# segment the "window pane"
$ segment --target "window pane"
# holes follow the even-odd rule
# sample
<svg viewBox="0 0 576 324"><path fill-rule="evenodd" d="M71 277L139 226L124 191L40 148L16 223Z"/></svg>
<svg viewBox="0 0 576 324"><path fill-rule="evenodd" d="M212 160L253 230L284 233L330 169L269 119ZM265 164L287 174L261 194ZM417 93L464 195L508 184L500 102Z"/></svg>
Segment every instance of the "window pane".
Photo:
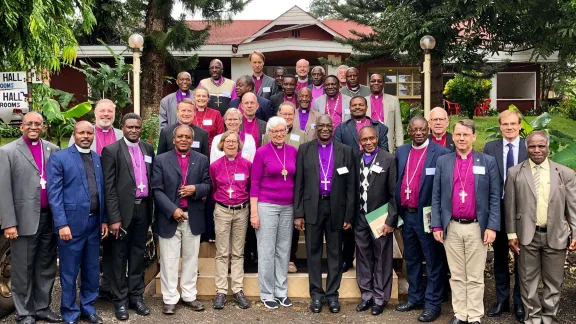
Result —
<svg viewBox="0 0 576 324"><path fill-rule="evenodd" d="M396 71L389 72L391 71L386 71L385 74L385 82L397 82L397 78Z"/></svg>
<svg viewBox="0 0 576 324"><path fill-rule="evenodd" d="M384 91L384 93L394 95L396 96L397 94L397 84L393 83L391 84L385 84Z"/></svg>
<svg viewBox="0 0 576 324"><path fill-rule="evenodd" d="M421 95L422 93L422 87L421 83L414 83L413 86L413 95L416 96Z"/></svg>
<svg viewBox="0 0 576 324"><path fill-rule="evenodd" d="M408 83L401 83L397 85L399 86L399 88L398 92L398 96L411 96L412 94L412 84Z"/></svg>
<svg viewBox="0 0 576 324"><path fill-rule="evenodd" d="M413 76L413 81L416 82L422 81L421 80L421 74L418 69L414 69L413 71L412 78Z"/></svg>
<svg viewBox="0 0 576 324"><path fill-rule="evenodd" d="M400 71L398 77L398 82L411 82L412 77L411 75L411 71L409 70L405 70L407 71Z"/></svg>

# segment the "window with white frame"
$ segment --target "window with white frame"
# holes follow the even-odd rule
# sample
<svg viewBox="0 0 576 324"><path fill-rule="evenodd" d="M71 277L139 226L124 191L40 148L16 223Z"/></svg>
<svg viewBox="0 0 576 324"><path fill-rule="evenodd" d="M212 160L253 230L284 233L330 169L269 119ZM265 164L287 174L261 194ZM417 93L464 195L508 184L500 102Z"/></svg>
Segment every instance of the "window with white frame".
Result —
<svg viewBox="0 0 576 324"><path fill-rule="evenodd" d="M422 91L421 74L418 67L397 67L393 68L378 68L369 70L368 77L374 73L380 73L384 75L384 93L394 95L400 98L420 98ZM366 84L369 85L369 79Z"/></svg>

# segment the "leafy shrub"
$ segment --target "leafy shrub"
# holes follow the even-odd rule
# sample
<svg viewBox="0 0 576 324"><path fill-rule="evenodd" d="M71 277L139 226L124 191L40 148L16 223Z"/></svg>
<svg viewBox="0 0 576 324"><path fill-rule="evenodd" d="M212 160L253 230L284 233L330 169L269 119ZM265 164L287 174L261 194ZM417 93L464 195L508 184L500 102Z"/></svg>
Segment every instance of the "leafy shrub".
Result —
<svg viewBox="0 0 576 324"><path fill-rule="evenodd" d="M443 94L451 101L458 103L461 114L471 119L474 117L474 110L484 99L489 97L490 91L492 87L492 82L488 79L483 79L479 77L467 76L469 75L456 74L455 78L448 81L445 87ZM470 75L474 75L473 71Z"/></svg>
<svg viewBox="0 0 576 324"><path fill-rule="evenodd" d="M17 138L23 135L19 127L15 126L7 125L0 121L0 139L7 138Z"/></svg>
<svg viewBox="0 0 576 324"><path fill-rule="evenodd" d="M150 143L153 145L155 150L156 150L158 146L159 134L160 130L159 129L159 120L158 115L152 115L152 116L144 120L143 121L141 139Z"/></svg>

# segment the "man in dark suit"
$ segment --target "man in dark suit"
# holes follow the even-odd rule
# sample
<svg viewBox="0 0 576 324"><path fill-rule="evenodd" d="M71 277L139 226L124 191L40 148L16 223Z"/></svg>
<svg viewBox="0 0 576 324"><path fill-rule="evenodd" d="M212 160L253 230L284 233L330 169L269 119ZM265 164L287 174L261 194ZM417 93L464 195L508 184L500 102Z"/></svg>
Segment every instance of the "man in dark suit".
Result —
<svg viewBox="0 0 576 324"><path fill-rule="evenodd" d="M49 159L47 172L48 178L48 196L54 221L54 229L58 235L58 239L60 280L62 289L61 304L61 311L63 319L66 323L77 323L79 316L94 324L102 323L102 319L97 315L94 305L98 295L100 269L99 264L99 258L100 238L107 238L108 230L104 194L104 182L101 163L99 155L90 149L94 136L94 128L88 121L80 121L75 125L74 130L75 145L55 153ZM82 271L80 290L81 307L76 304L76 284L78 273Z"/></svg>
<svg viewBox="0 0 576 324"><path fill-rule="evenodd" d="M265 62L265 57L263 53L255 49L249 56L250 64L253 70L252 78L255 84L254 91L257 96L261 96L269 100L272 94L276 93L276 84L274 79L264 74L263 70Z"/></svg>
<svg viewBox="0 0 576 324"><path fill-rule="evenodd" d="M288 74L283 77L283 91L271 96L270 100L272 103L274 110L274 114L277 115L279 106L284 102L292 102L297 107L297 95L295 91L296 85L296 76Z"/></svg>
<svg viewBox="0 0 576 324"><path fill-rule="evenodd" d="M155 204L158 214L153 225L154 233L159 236L161 289L163 297L163 313L169 315L175 314L176 305L182 296L182 303L196 311L204 311L204 305L196 299L197 291L196 284L198 272L198 256L200 245L200 235L205 232L205 222L203 198L210 194L209 159L202 154L189 150L194 139L194 131L188 125L180 125L175 128L173 139L175 149L157 156L153 164L152 185L155 200ZM179 280L179 261L182 254L180 282L181 296L177 288Z"/></svg>
<svg viewBox="0 0 576 324"><path fill-rule="evenodd" d="M248 75L239 77L236 83L236 88L237 98L231 101L229 105L230 108L239 108L240 111L243 112L242 102L242 98L245 94L250 92L255 94L254 87L254 82L253 78ZM256 96L259 107L255 114L257 118L266 122L272 117L275 116L274 109L271 101L264 97L258 95Z"/></svg>
<svg viewBox="0 0 576 324"><path fill-rule="evenodd" d="M500 208L501 190L496 161L492 156L472 151L472 145L476 138L474 121L468 119L457 121L454 130L454 135L457 152L450 153L438 158L435 172L432 199L432 227L435 239L444 244L451 274L452 303L455 315L449 323L454 324L464 323L479 324L484 314L484 272L488 245L494 241L497 231L500 231Z"/></svg>
<svg viewBox="0 0 576 324"><path fill-rule="evenodd" d="M185 98L178 103L176 114L177 114L178 122L172 125L166 127L161 130L159 140L157 153L160 154L170 151L174 148L173 139L173 130L179 125L188 125L194 130L195 136L192 144L191 149L208 157L209 155L208 133L206 131L192 123L195 116L194 103L191 99Z"/></svg>
<svg viewBox="0 0 576 324"><path fill-rule="evenodd" d="M424 216L429 217L432 197L432 190L437 158L451 151L428 139L429 128L427 120L420 116L416 116L409 121L408 133L412 141L396 149L396 158L398 165L398 180L396 186L396 200L400 215L404 221L402 229L402 236L404 244L404 255L409 286L408 291L408 300L396 306L397 311L406 312L418 309L425 309L417 319L422 322L432 322L440 316L446 269L444 251L442 245L434 239L428 218L424 222ZM425 267L427 278L426 284L423 276L424 270L423 261L426 261Z"/></svg>
<svg viewBox="0 0 576 324"><path fill-rule="evenodd" d="M282 67L283 66L279 66L273 69L273 77L275 81L276 85L276 92L272 95L279 93L283 91L282 84L284 75L288 74L286 68Z"/></svg>
<svg viewBox="0 0 576 324"><path fill-rule="evenodd" d="M51 154L60 149L48 141L42 140L41 135L45 127L42 116L35 112L25 114L20 128L24 136L0 148L0 187L2 191L0 198L0 217L3 233L6 239L10 240L11 258L11 292L17 314L16 323L33 323L40 320L55 323L63 321L61 316L50 309L51 294L56 275L56 239L53 229L53 222L47 197L46 184L46 165Z"/></svg>
<svg viewBox="0 0 576 324"><path fill-rule="evenodd" d="M142 316L150 315L150 310L143 301L144 283L144 262L147 234L152 218L152 193L150 188L154 150L151 144L139 140L142 130L142 121L140 116L131 112L123 117L122 122L123 139L104 148L102 152L103 173L105 181L105 195L110 235L108 239L112 241L110 245L111 262L109 272L113 274L113 278L111 282L112 298L115 308L115 315L118 320L125 320L129 319L128 306ZM128 277L126 277L126 270L128 266Z"/></svg>
<svg viewBox="0 0 576 324"><path fill-rule="evenodd" d="M394 230L397 225L398 215L395 197L396 175L396 164L394 156L378 147L378 139L375 129L371 126L365 126L360 129L359 135L359 142L364 152L357 163L356 173L359 174L359 189L358 193L359 213L354 229L357 244L356 253L357 280L362 296L362 302L356 307L356 311L365 311L372 305L371 315L378 315L383 312L385 305L389 302L392 290L393 274L393 260ZM381 236L375 238L371 226L367 220L366 215L388 204L388 214L384 224L378 229Z"/></svg>
<svg viewBox="0 0 576 324"><path fill-rule="evenodd" d="M431 131L429 137L430 140L447 148L451 151L455 151L455 147L452 134L446 131L449 125L449 117L445 109L441 107L435 107L430 111L429 120L429 126Z"/></svg>
<svg viewBox="0 0 576 324"><path fill-rule="evenodd" d="M351 227L355 222L358 207L356 197L357 188L354 156L350 148L332 140L333 122L329 115L322 115L316 120L317 140L308 142L300 146L297 157L297 163L294 204L295 226L301 231L305 229L307 258L309 273L310 296L312 300L311 305L311 312L320 313L322 309L322 299L326 298L329 304L330 312L337 313L341 310L338 298L338 291L342 275L341 263L342 257L342 250L341 246L343 231L352 231ZM324 236L326 240L326 245L328 268L328 275L326 281L326 291L322 287L322 274L321 267Z"/></svg>
<svg viewBox="0 0 576 324"><path fill-rule="evenodd" d="M504 110L499 117L499 123L503 138L486 143L484 149L484 153L494 157L497 163L502 191L504 190L504 184L507 178L507 172L509 168L526 160L527 156L526 143L524 139L520 138L521 116L515 110ZM494 273L497 299L492 308L488 310L487 314L490 318L500 316L502 312L509 311L510 283L509 264L509 251L507 233L503 230L506 228L503 204L503 199L501 202L501 231L497 233L496 238L493 244L494 254ZM520 294L520 282L518 277L517 262L514 262L514 286L513 290L514 308L514 315L517 321L522 322L524 319L524 311L522 301Z"/></svg>

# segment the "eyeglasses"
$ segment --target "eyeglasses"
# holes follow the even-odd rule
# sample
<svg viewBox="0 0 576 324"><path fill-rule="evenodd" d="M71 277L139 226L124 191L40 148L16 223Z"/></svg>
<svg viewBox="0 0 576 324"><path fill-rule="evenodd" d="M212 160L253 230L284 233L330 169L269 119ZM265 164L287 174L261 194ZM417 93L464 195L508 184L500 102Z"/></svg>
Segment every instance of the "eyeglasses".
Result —
<svg viewBox="0 0 576 324"><path fill-rule="evenodd" d="M279 115L282 117L289 117L294 116L294 113L280 113Z"/></svg>
<svg viewBox="0 0 576 324"><path fill-rule="evenodd" d="M435 123L442 122L446 120L446 118L433 118L435 119L431 119L429 120Z"/></svg>
<svg viewBox="0 0 576 324"><path fill-rule="evenodd" d="M274 135L278 134L282 134L286 133L286 129L282 129L278 130L270 130L270 133Z"/></svg>
<svg viewBox="0 0 576 324"><path fill-rule="evenodd" d="M228 118L225 120L230 121L236 121L236 122L241 120L238 118Z"/></svg>
<svg viewBox="0 0 576 324"><path fill-rule="evenodd" d="M453 137L458 138L460 138L461 137L466 139L472 136L472 134L462 133L463 134L457 133L453 134Z"/></svg>
<svg viewBox="0 0 576 324"><path fill-rule="evenodd" d="M35 127L39 127L43 126L43 123L33 122L25 122L27 123L22 123L23 126L30 127L34 126Z"/></svg>
<svg viewBox="0 0 576 324"><path fill-rule="evenodd" d="M236 144L239 142L235 140L225 140L224 143L227 144L234 145L232 144Z"/></svg>

